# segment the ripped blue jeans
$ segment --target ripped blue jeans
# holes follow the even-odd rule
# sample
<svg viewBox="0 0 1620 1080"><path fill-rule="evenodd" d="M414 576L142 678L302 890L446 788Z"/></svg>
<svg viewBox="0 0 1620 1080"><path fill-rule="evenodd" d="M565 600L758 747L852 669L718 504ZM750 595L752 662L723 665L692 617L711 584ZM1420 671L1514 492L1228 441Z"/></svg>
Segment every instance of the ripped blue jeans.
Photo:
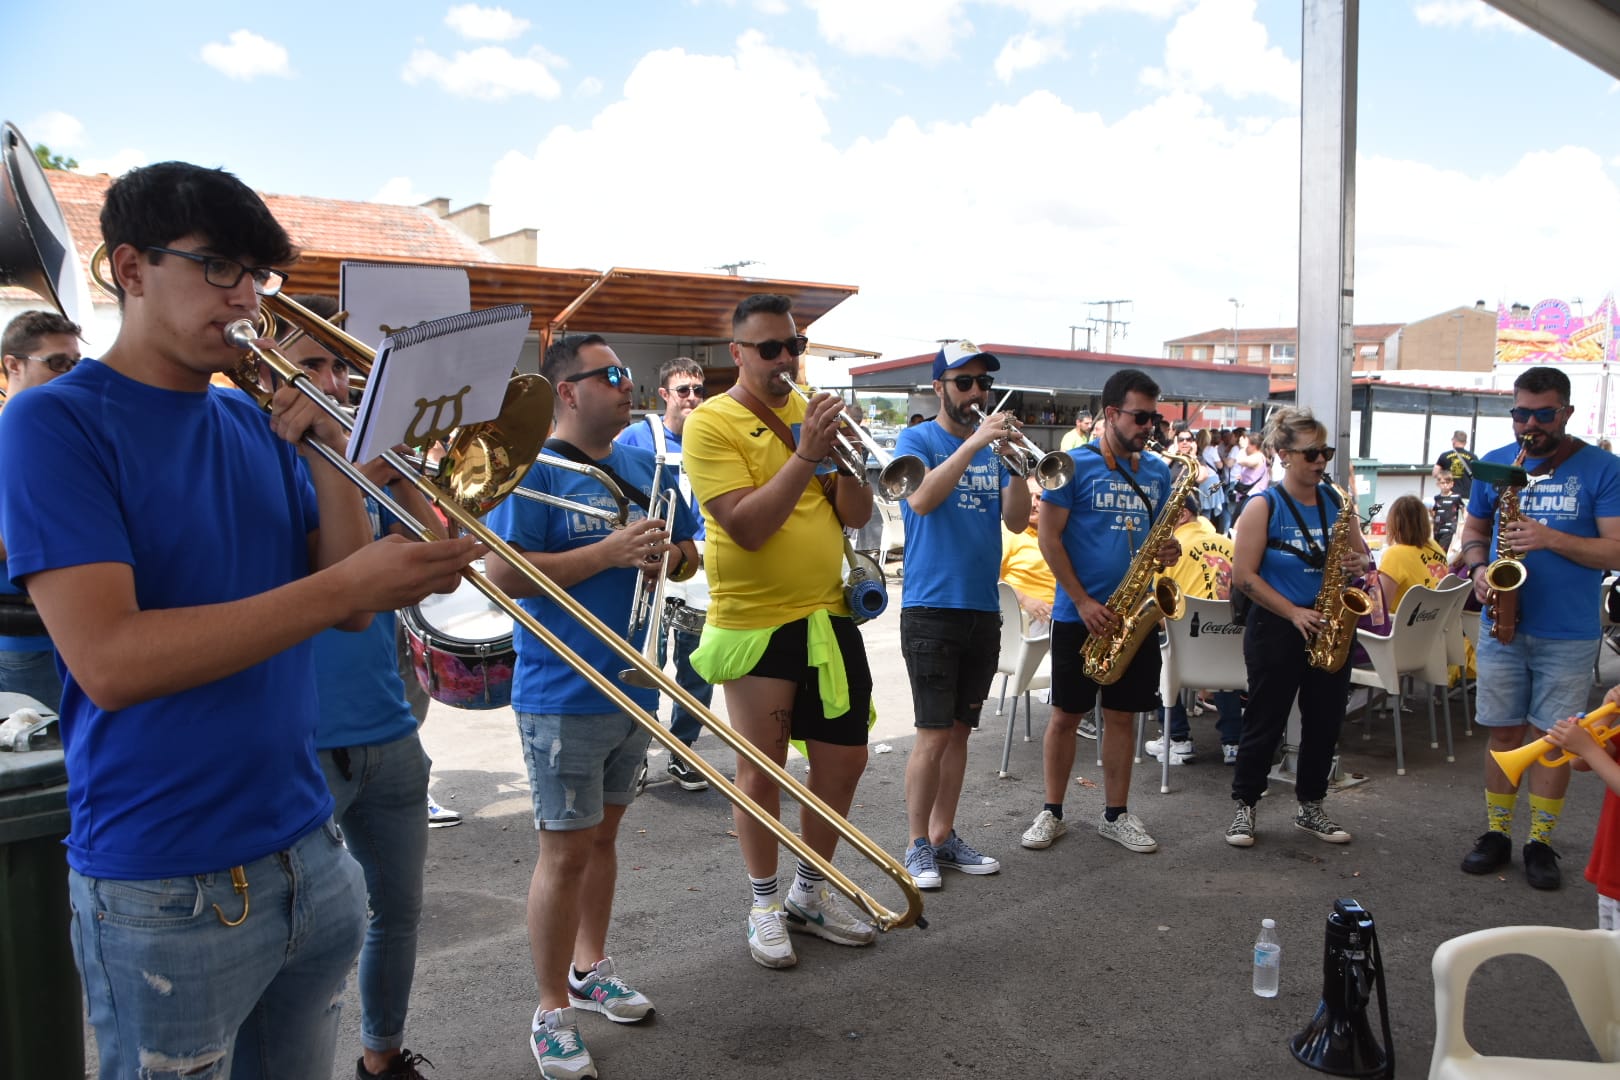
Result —
<svg viewBox="0 0 1620 1080"><path fill-rule="evenodd" d="M365 929L365 886L360 867L343 848L339 829L329 820L289 848L245 865L251 908L240 926L223 926L212 905L234 921L243 911L243 898L234 892L228 870L153 881L94 879L69 871L73 943L95 1032L102 1080L161 1080L172 1077L206 1080L329 1076L331 1072L343 989Z"/></svg>
<svg viewBox="0 0 1620 1080"><path fill-rule="evenodd" d="M644 761L651 734L624 713L565 715L518 712L516 716L531 787L536 829L559 831L589 829L604 820L604 804L627 805L634 800L636 777Z"/></svg>

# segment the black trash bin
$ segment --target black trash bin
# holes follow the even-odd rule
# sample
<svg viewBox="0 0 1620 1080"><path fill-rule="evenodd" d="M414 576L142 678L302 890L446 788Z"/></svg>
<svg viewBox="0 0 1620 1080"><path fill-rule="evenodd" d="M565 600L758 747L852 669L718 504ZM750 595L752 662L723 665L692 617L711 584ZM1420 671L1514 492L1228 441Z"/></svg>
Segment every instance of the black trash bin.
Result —
<svg viewBox="0 0 1620 1080"><path fill-rule="evenodd" d="M0 1076L44 1080L82 1080L85 1071L82 991L70 944L70 918L65 851L61 843L69 828L63 751L56 749L0 754Z"/></svg>

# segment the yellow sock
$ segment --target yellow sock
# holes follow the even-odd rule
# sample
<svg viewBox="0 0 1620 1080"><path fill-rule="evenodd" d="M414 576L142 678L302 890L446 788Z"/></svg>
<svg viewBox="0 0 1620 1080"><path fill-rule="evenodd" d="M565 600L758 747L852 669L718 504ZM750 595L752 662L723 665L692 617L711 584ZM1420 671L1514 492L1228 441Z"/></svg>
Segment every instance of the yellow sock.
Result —
<svg viewBox="0 0 1620 1080"><path fill-rule="evenodd" d="M1489 830L1511 836L1512 830L1512 822L1517 796L1516 792L1503 794L1495 793L1487 790L1485 794Z"/></svg>
<svg viewBox="0 0 1620 1080"><path fill-rule="evenodd" d="M1551 833L1558 821L1565 800L1561 798L1556 799L1546 798L1532 794L1529 799L1532 816L1532 823L1529 836L1530 841L1550 844Z"/></svg>

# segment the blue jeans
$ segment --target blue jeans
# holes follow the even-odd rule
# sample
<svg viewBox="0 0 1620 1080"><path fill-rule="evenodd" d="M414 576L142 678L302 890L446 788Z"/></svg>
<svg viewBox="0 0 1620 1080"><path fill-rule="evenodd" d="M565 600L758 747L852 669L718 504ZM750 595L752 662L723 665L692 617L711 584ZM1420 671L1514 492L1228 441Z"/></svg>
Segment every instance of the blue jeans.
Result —
<svg viewBox="0 0 1620 1080"><path fill-rule="evenodd" d="M692 667L690 656L699 644L701 635L676 628L673 632L676 679L679 685L693 695L706 707L712 703L713 686L705 681ZM689 748L701 734L702 726L698 718L676 701L672 706L671 733Z"/></svg>
<svg viewBox="0 0 1620 1080"><path fill-rule="evenodd" d="M403 1048L405 1024L415 966L423 890L423 872L429 825L424 809L431 765L414 730L406 737L382 744L319 751L319 758L335 803L334 817L342 827L346 845L364 873L370 912L359 958L358 982L361 1006L361 1041L365 1049L384 1052Z"/></svg>
<svg viewBox="0 0 1620 1080"><path fill-rule="evenodd" d="M56 664L54 650L21 652L0 649L0 692L24 694L37 700L54 712L59 711L63 685Z"/></svg>
<svg viewBox="0 0 1620 1080"><path fill-rule="evenodd" d="M246 865L248 897L235 894L227 869L163 880L127 881L88 878L69 870L69 889L73 910L72 938L98 1046L102 1080L127 1080L131 1077L252 1080L331 1075L345 977L361 943L366 906L361 869L343 848L340 830L330 819L289 848ZM246 900L252 904L240 926L224 926L211 905L233 920L241 916Z"/></svg>
<svg viewBox="0 0 1620 1080"><path fill-rule="evenodd" d="M1509 645L1503 645L1486 632L1476 644L1477 690L1476 724L1489 727L1514 726L1528 723L1545 732L1562 719L1585 712L1592 673L1600 645L1600 639L1570 640L1535 637L1519 631Z"/></svg>
<svg viewBox="0 0 1620 1080"><path fill-rule="evenodd" d="M1218 712L1217 730L1220 741L1223 745L1236 745L1240 742L1242 731L1241 697L1239 691L1218 691L1213 694L1213 700ZM1172 740L1183 740L1190 738L1190 729L1186 708L1179 699L1170 709L1169 729Z"/></svg>

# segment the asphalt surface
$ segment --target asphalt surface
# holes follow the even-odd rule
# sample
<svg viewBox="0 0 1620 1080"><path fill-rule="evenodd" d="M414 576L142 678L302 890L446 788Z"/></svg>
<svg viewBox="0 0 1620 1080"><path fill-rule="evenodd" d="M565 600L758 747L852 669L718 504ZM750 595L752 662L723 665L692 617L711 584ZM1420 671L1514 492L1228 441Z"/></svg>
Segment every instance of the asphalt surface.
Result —
<svg viewBox="0 0 1620 1080"><path fill-rule="evenodd" d="M958 831L1004 866L995 877L946 876L944 890L926 894L929 929L897 931L860 950L797 936L798 967L772 972L750 960L743 931L749 891L731 830L730 806L718 795L654 783L624 818L611 950L621 974L656 1002L656 1018L638 1026L582 1015L581 1030L603 1077L1285 1077L1311 1074L1290 1056L1287 1039L1309 1021L1321 996L1323 925L1336 897L1355 897L1374 917L1384 958L1398 1077L1426 1076L1434 1025L1430 956L1442 940L1482 927L1528 923L1595 927L1596 895L1582 877L1602 796L1601 783L1578 772L1556 838L1567 884L1555 894L1531 890L1517 859L1504 874L1470 878L1456 866L1483 827L1482 734L1467 738L1455 708L1456 763L1429 747L1421 704L1404 718L1408 774L1398 778L1386 713L1365 742L1362 723L1347 723L1341 745L1345 770L1369 779L1329 797L1328 812L1356 835L1352 845L1329 846L1292 827L1292 789L1278 785L1260 807L1257 846L1233 850L1221 836L1230 819L1229 770L1219 762L1211 715L1192 721L1203 759L1171 770L1172 793L1160 795L1156 760L1137 765L1130 805L1160 842L1158 854L1134 854L1095 835L1103 799L1093 743L1082 742L1066 809L1070 832L1047 851L1024 851L1017 840L1042 803L1039 741L1049 712L1035 704L1033 743L1014 742L1011 779L997 779L1003 722L991 706L971 748ZM525 775L510 711L471 713L435 706L424 729L438 801L465 814L464 825L431 832L421 943L407 1044L433 1061L430 1077L524 1079L537 1073L526 1039L536 1000L523 911L536 848ZM1521 957L1493 960L1474 978L1468 1033L1481 1052L1597 1060L1560 983L1541 963ZM911 711L893 610L867 628L881 716L871 759L851 820L890 852L904 849L903 778ZM1263 917L1276 918L1283 947L1281 993L1268 1001L1250 993L1250 945ZM351 980L333 1077L354 1077L359 1008ZM889 881L842 851L838 864L889 906L902 902ZM729 776L732 757L707 736L698 743ZM1605 686L1620 678L1620 662L1604 651ZM1515 845L1523 843L1529 812L1520 808Z"/></svg>

